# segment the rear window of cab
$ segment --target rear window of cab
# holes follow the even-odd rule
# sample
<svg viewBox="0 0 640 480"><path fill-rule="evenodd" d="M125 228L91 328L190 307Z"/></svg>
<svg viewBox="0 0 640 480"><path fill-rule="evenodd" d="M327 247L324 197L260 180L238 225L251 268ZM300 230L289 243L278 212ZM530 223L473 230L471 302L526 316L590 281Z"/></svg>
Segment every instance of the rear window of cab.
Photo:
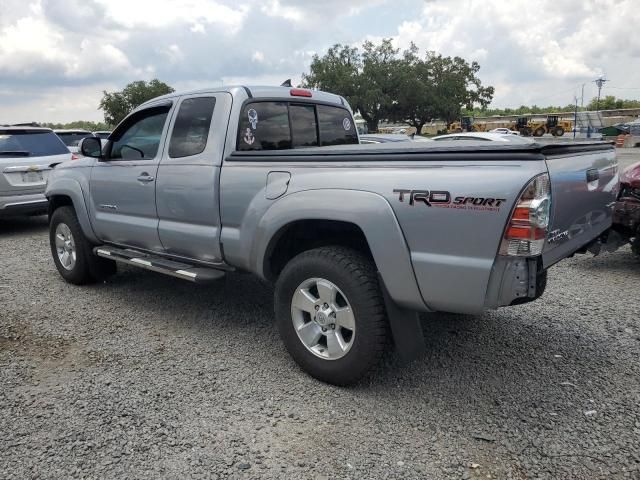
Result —
<svg viewBox="0 0 640 480"><path fill-rule="evenodd" d="M283 101L257 101L246 104L243 108L240 118L237 143L237 150L244 151L277 150L318 146L353 144L358 144L357 134L350 112L345 108L321 104Z"/></svg>

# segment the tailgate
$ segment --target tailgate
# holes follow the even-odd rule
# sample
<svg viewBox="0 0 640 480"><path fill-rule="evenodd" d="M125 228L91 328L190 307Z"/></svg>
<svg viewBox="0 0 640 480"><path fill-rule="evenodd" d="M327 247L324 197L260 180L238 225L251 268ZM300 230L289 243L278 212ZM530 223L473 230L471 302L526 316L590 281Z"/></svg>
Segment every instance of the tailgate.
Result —
<svg viewBox="0 0 640 480"><path fill-rule="evenodd" d="M545 268L570 255L593 240L612 225L613 206L619 191L618 167L613 145L598 143L600 144L579 144L551 145L543 150L546 156L546 162L550 177L552 205L551 220L547 242L543 251L543 262Z"/></svg>

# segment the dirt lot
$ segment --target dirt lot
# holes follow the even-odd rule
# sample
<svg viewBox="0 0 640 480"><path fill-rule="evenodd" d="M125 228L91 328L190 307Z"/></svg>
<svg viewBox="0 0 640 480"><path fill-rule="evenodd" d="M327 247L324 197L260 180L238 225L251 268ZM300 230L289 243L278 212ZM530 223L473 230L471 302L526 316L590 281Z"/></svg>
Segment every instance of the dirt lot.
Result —
<svg viewBox="0 0 640 480"><path fill-rule="evenodd" d="M231 275L215 287L195 287L183 281L125 267L107 283L81 288L65 284L54 269L48 248L46 218L0 221L0 478L392 478L553 479L640 478L640 260L628 249L598 257L577 256L552 268L546 295L536 302L476 316L431 315L423 317L428 354L406 367L391 353L366 382L347 390L323 385L300 372L284 351L272 323L272 288L247 275ZM637 154L623 154L622 163L631 163Z"/></svg>

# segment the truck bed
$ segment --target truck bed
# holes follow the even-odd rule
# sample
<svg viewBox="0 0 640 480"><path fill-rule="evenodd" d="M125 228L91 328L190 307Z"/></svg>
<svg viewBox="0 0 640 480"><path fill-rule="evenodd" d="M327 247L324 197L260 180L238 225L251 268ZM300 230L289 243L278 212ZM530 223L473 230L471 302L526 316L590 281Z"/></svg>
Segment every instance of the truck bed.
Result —
<svg viewBox="0 0 640 480"><path fill-rule="evenodd" d="M254 152L234 152L225 159L222 171L222 241L230 261L251 268L244 258L252 240L237 240L249 231L247 219L260 217L286 199L297 196L296 208L308 210L313 217L331 219L333 215L353 213L354 222L360 214L358 205L345 203L339 207L348 213L324 211L335 197L346 190L371 193L383 197L394 213L407 245L413 270L426 309L476 314L485 308L503 305L505 299L488 298L493 269L504 268L498 251L508 222L517 200L528 182L538 174L550 175L552 205L549 235L541 259L541 272L590 243L611 226L613 204L618 190L618 173L613 144L605 142L572 142L548 144L498 144L494 142L465 140L443 143L433 142L357 145ZM484 206L462 205L440 205L436 208L400 196L400 192L442 192L452 199L460 198L486 202ZM265 173L271 171L290 173L285 195L269 206L255 200L263 194ZM318 205L306 205L303 194L311 190ZM517 283L517 271L512 269L515 277L500 280L505 284ZM595 183L586 181L588 175L597 176ZM402 296L402 286L392 294ZM410 306L417 309L415 300Z"/></svg>

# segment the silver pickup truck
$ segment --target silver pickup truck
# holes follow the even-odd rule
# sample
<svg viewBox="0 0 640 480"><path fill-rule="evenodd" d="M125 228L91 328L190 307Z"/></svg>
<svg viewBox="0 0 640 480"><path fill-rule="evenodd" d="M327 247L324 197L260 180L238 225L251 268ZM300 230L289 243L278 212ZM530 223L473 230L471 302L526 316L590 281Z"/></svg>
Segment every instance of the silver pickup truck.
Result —
<svg viewBox="0 0 640 480"><path fill-rule="evenodd" d="M322 92L283 87L239 87L170 94L148 102L136 109L116 128L102 150L98 138L83 139L80 148L84 158L59 164L51 173L46 192L49 202L51 251L57 269L67 282L85 284L113 274L119 262L199 283L214 282L233 270L251 272L275 284L275 320L286 348L303 370L324 381L344 386L358 380L374 365L391 339L402 356L410 358L425 349L417 312L443 311L476 314L484 310L531 301L543 295L549 266L600 241L603 233L609 229L620 182L613 146L605 143L567 143L544 146L534 143L463 141L360 145L349 105L342 97Z"/></svg>

